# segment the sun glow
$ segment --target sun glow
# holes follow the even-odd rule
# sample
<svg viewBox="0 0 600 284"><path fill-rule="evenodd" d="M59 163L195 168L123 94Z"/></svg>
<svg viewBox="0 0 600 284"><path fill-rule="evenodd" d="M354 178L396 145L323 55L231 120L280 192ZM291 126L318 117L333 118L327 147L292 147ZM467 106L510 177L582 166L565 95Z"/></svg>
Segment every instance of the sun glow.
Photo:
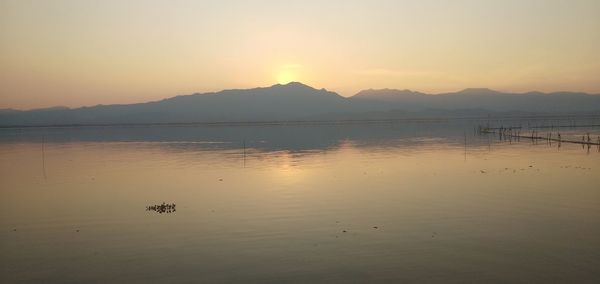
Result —
<svg viewBox="0 0 600 284"><path fill-rule="evenodd" d="M280 84L286 84L295 81L294 76L292 73L285 71L280 73L279 73L277 77L277 82Z"/></svg>
<svg viewBox="0 0 600 284"><path fill-rule="evenodd" d="M277 75L277 82L280 84L286 84L291 82L300 81L299 70L300 66L296 64L287 64L289 65L282 66L279 71Z"/></svg>
<svg viewBox="0 0 600 284"><path fill-rule="evenodd" d="M306 178L308 171L302 169L299 165L299 157L293 156L295 155L288 151L281 151L274 154L271 161L272 162L271 167L269 171L271 178L275 181L286 184L299 182Z"/></svg>

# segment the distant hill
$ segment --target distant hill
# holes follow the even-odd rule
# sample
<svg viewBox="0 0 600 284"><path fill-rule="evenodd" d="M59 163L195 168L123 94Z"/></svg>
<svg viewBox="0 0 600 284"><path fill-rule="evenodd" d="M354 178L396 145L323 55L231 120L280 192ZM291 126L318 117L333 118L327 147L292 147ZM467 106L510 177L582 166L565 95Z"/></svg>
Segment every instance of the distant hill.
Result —
<svg viewBox="0 0 600 284"><path fill-rule="evenodd" d="M316 89L296 82L283 85L278 84L269 87L239 90L227 90L211 93L178 96L158 101L144 103L115 105L101 105L89 107L73 108L57 107L24 111L9 109L0 110L0 126L71 125L106 124L190 123L213 122L250 122L311 120L384 119L415 117L429 117L482 116L490 113L519 114L571 114L589 113L600 114L600 95L564 92L547 94L536 92L521 94L508 94L486 89L467 89L459 92L433 95L407 90L384 89L380 90L364 90L349 99L324 89Z"/></svg>
<svg viewBox="0 0 600 284"><path fill-rule="evenodd" d="M318 90L296 82L285 85L278 84L270 87L241 90L226 90L214 93L184 95L153 102L133 104L113 105L102 105L70 109L50 109L0 113L0 125L55 125L78 124L129 124L152 123L217 122L261 121L276 120L294 120L344 109L348 103L347 99L335 93L324 90Z"/></svg>
<svg viewBox="0 0 600 284"><path fill-rule="evenodd" d="M386 89L361 91L350 99L360 101L364 104L369 104L374 107L416 111L430 109L452 110L469 109L481 109L493 112L522 112L550 114L555 113L567 113L596 112L600 111L600 95L592 95L584 93L564 92L547 93L533 92L522 94L505 93L483 88L472 88L456 92L431 95L405 90L394 90Z"/></svg>

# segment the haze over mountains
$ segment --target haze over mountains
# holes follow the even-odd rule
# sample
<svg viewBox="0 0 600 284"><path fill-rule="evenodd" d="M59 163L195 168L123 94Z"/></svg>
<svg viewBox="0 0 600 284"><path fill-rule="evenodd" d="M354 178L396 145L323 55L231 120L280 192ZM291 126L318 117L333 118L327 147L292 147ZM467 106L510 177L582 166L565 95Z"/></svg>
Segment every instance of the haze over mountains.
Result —
<svg viewBox="0 0 600 284"><path fill-rule="evenodd" d="M61 107L23 111L7 109L0 110L0 126L119 124L227 122L303 121L420 118L465 117L480 117L488 115L524 115L600 114L600 95L566 92L546 93L534 92L522 94L503 93L487 89L467 89L458 92L433 95L405 90L382 89L378 90L364 90L351 97L347 98L323 89L316 89L297 82L283 85L279 84L269 87L239 90L228 90L212 93L184 95L153 102L117 105L103 105L70 109Z"/></svg>

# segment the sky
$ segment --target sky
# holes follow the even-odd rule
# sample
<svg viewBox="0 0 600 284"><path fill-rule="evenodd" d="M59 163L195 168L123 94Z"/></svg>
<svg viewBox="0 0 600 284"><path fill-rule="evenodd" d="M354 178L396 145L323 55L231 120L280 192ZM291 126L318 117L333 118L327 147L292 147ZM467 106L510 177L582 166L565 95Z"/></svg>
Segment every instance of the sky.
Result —
<svg viewBox="0 0 600 284"><path fill-rule="evenodd" d="M474 87L483 87L510 92L542 91L546 92L566 90L600 93L600 1L596 0L483 0L355 1L350 0L312 1L248 1L167 1L97 0L60 1L0 0L0 108L27 109L54 106L76 106L150 101L183 94L265 86L296 81L350 96L364 89L397 88L433 93L449 92Z"/></svg>

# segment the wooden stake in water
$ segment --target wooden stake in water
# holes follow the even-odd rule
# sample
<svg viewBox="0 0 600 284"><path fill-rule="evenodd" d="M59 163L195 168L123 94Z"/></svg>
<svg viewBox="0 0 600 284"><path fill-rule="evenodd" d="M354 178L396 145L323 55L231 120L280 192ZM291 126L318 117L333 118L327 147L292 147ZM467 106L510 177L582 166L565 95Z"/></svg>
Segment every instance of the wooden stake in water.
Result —
<svg viewBox="0 0 600 284"><path fill-rule="evenodd" d="M42 136L42 159L43 173L45 181L47 179L47 175L45 165L45 138L46 137Z"/></svg>
<svg viewBox="0 0 600 284"><path fill-rule="evenodd" d="M467 155L467 135L465 130L464 135L464 159L466 163Z"/></svg>

